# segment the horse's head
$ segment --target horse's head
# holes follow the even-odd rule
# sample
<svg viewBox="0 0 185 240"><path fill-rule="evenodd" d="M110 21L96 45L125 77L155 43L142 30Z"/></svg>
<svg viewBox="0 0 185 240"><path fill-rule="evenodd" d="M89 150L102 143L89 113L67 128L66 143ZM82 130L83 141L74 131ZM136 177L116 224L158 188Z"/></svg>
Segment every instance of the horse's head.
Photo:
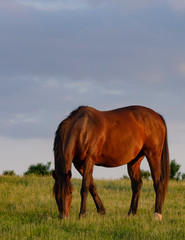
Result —
<svg viewBox="0 0 185 240"><path fill-rule="evenodd" d="M59 217L61 218L68 217L70 209L72 197L72 192L71 175L71 171L69 170L67 174L62 173L62 174L57 173L57 172L58 171L54 170L52 175L55 180L53 190L58 207L59 211Z"/></svg>

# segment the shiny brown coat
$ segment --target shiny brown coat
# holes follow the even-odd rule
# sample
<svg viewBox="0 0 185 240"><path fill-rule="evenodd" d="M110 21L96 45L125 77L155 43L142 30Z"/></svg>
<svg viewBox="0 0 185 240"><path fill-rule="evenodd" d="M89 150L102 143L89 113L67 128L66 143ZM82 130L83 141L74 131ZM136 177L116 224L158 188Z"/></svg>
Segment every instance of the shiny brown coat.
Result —
<svg viewBox="0 0 185 240"><path fill-rule="evenodd" d="M155 212L161 214L164 200L167 189L169 176L169 158L167 138L167 130L165 122L162 116L148 108L140 106L133 106L107 111L99 111L90 107L82 106L70 114L69 117L62 121L57 130L54 143L55 167L53 174L55 180L54 191L61 218L69 215L70 206L72 197L71 174L71 168L72 162L83 177L81 192L81 203L80 216L85 215L86 209L86 201L89 190L99 213L104 214L105 210L96 189L92 175L94 165L108 167L118 167L127 164L133 192L129 213L136 214L138 206L138 203L142 182L140 174L140 165L142 160L146 155L151 171L156 195Z"/></svg>

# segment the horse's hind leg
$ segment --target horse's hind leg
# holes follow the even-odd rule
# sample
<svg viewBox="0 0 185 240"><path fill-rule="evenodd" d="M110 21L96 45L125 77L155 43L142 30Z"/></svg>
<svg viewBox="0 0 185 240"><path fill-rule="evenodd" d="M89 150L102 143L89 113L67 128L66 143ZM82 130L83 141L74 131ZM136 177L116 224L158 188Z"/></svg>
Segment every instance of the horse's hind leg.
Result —
<svg viewBox="0 0 185 240"><path fill-rule="evenodd" d="M154 215L155 219L160 220L162 219L162 207L164 200L164 195L163 191L164 181L161 174L161 159L156 157L149 157L148 160L150 167L153 180L154 184L154 189L156 194L155 207L155 211Z"/></svg>
<svg viewBox="0 0 185 240"><path fill-rule="evenodd" d="M103 215L104 213L105 215L105 209L101 200L98 194L94 181L93 177L92 176L89 188L90 193L93 198L94 201L97 209L98 213ZM77 169L79 173L83 176L83 168L77 164L75 162L74 164L75 168Z"/></svg>
<svg viewBox="0 0 185 240"><path fill-rule="evenodd" d="M143 156L139 156L141 157L138 157L134 160L131 162L127 164L128 169L128 173L130 177L131 181L132 191L133 192L132 197L130 208L128 214L128 215L133 214L135 215L137 213L138 205L139 198L142 185L142 181L140 173L140 165L143 158Z"/></svg>

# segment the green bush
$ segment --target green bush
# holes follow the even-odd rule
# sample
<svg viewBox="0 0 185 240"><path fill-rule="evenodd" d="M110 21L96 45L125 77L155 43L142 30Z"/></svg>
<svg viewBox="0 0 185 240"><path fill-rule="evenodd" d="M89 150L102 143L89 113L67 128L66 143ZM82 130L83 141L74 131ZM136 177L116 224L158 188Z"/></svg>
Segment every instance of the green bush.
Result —
<svg viewBox="0 0 185 240"><path fill-rule="evenodd" d="M170 166L171 170L170 171L170 179L180 180L180 177L181 173L179 172L181 165L177 164L175 159L171 161Z"/></svg>
<svg viewBox="0 0 185 240"><path fill-rule="evenodd" d="M14 171L15 170L7 170L3 171L3 174L2 175L15 176L16 175Z"/></svg>
<svg viewBox="0 0 185 240"><path fill-rule="evenodd" d="M140 171L141 177L148 180L150 179L151 175L149 171L141 170Z"/></svg>
<svg viewBox="0 0 185 240"><path fill-rule="evenodd" d="M43 163L39 163L35 165L33 165L33 164L29 166L28 170L23 174L25 175L30 175L32 174L40 176L49 175L51 175L51 169L50 171L51 162L48 162L45 166Z"/></svg>
<svg viewBox="0 0 185 240"><path fill-rule="evenodd" d="M141 177L144 179L149 180L151 176L150 172L149 171L141 170L140 171ZM129 179L129 177L125 175L123 175L123 179Z"/></svg>
<svg viewBox="0 0 185 240"><path fill-rule="evenodd" d="M185 180L185 173L183 173L182 176L182 180Z"/></svg>

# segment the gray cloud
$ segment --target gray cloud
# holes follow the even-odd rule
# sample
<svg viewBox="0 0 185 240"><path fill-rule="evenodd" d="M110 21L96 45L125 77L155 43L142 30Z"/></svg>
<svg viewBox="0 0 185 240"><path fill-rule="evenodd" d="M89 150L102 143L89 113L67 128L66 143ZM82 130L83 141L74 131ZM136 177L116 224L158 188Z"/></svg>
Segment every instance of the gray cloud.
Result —
<svg viewBox="0 0 185 240"><path fill-rule="evenodd" d="M42 13L32 10L30 14L20 17L8 16L9 25L3 29L3 38L1 41L2 50L1 67L1 72L7 74L7 65L9 68L8 74L17 75L55 76L62 77L69 79L84 80L88 79L101 81L105 80L133 80L136 76L141 78L145 75L152 75L158 82L157 75L168 78L171 72L167 74L167 69L173 71L174 64L181 60L184 61L184 52L181 50L184 43L184 33L182 33L183 19L176 18L169 13L162 12L161 14L156 10L149 11L130 17L124 15L121 11L108 9L103 13L99 10L90 9L86 11L49 13L46 12ZM173 26L169 28L171 22ZM3 18L1 22L5 22Z"/></svg>
<svg viewBox="0 0 185 240"><path fill-rule="evenodd" d="M184 24L185 20L184 9L184 1L138 1L134 0L116 1L111 0L89 1L85 0L71 1L38 1L0 0L0 139L1 143L0 158L4 160L1 170L14 166L20 172L25 171L27 166L36 161L52 161L52 145L54 134L58 124L74 109L80 105L89 105L102 110L106 110L133 104L138 104L150 107L161 113L165 117L168 127L171 159L176 158L183 168L185 112L184 108L185 102L185 35ZM29 155L29 159L25 161L24 152ZM11 151L7 152L8 146L12 146ZM119 170L120 178L123 174L122 170ZM20 165L25 167L20 170Z"/></svg>
<svg viewBox="0 0 185 240"><path fill-rule="evenodd" d="M69 0L67 1L61 0L18 0L8 0L7 3L0 3L4 6L11 5L12 7L13 3L15 8L15 5L23 4L23 5L32 7L42 11L51 11L68 10L72 10L72 11L80 9L86 9L90 7L96 7L109 6L113 7L115 6L121 8L124 13L131 13L139 11L143 11L143 10L164 4L168 7L170 7L172 10L180 12L184 12L185 8L185 1L183 0L175 0L177 1L170 0L166 0L162 2L160 1L144 0L140 0L139 2L136 0Z"/></svg>
<svg viewBox="0 0 185 240"><path fill-rule="evenodd" d="M90 105L102 109L107 109L132 104L139 104L146 105L164 113L170 119L176 119L178 108L184 101L185 37L184 24L185 16L174 11L170 7L176 8L172 2L165 1L163 5L158 1L140 1L139 5L130 1L87 1L69 1L65 8L66 1L8 1L0 1L0 28L1 32L0 47L0 135L12 137L51 137L57 124L72 110L79 105ZM67 6L72 6L74 11L68 11ZM184 119L184 110L179 115Z"/></svg>

